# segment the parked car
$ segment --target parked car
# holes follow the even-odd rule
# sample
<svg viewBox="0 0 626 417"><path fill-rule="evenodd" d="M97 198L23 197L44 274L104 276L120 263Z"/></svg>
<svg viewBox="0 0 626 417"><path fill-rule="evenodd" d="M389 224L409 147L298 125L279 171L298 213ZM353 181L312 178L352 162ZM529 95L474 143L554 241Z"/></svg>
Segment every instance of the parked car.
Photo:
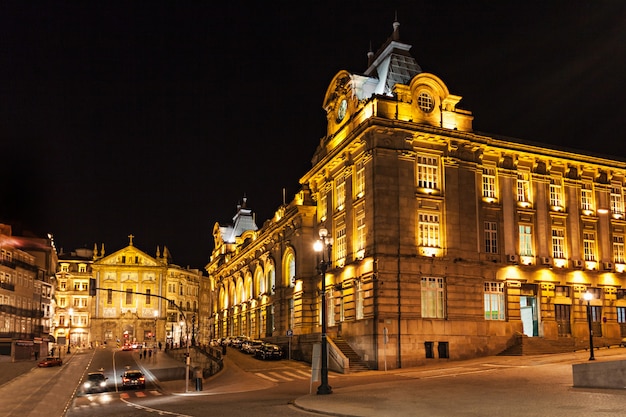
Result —
<svg viewBox="0 0 626 417"><path fill-rule="evenodd" d="M46 358L38 363L38 367L43 367L60 366L62 365L62 361L60 357L46 357Z"/></svg>
<svg viewBox="0 0 626 417"><path fill-rule="evenodd" d="M249 338L245 336L239 336L233 339L232 338L230 345L235 348L238 349L240 349L243 342L247 340L249 340Z"/></svg>
<svg viewBox="0 0 626 417"><path fill-rule="evenodd" d="M255 351L262 346L264 342L262 340L258 340L250 339L252 340L247 340L242 343L241 347L241 351L248 354L254 354Z"/></svg>
<svg viewBox="0 0 626 417"><path fill-rule="evenodd" d="M283 355L282 354L282 349L278 345L267 343L262 343L261 347L257 348L254 354L254 357L265 360L272 359L281 359Z"/></svg>
<svg viewBox="0 0 626 417"><path fill-rule="evenodd" d="M85 393L89 393L102 392L107 391L107 384L106 382L108 378L105 376L103 372L89 372L83 384L83 389Z"/></svg>
<svg viewBox="0 0 626 417"><path fill-rule="evenodd" d="M122 389L131 388L138 388L145 389L145 376L141 371L137 370L128 370L123 373L121 377L122 381Z"/></svg>

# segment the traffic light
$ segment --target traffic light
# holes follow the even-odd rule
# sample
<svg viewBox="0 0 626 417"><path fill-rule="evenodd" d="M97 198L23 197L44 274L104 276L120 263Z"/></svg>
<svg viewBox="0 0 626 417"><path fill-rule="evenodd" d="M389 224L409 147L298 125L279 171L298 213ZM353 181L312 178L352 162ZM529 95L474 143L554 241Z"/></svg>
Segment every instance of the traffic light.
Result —
<svg viewBox="0 0 626 417"><path fill-rule="evenodd" d="M97 287L96 284L96 279L94 278L90 278L89 283L89 295L91 296L95 296L96 294Z"/></svg>

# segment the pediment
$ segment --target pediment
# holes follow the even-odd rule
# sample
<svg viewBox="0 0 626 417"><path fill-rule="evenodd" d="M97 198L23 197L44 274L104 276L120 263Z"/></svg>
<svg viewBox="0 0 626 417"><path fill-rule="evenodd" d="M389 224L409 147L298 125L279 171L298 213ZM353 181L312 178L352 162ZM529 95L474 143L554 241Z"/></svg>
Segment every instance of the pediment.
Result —
<svg viewBox="0 0 626 417"><path fill-rule="evenodd" d="M157 266L161 264L154 258L148 255L134 246L128 246L96 261L95 263L101 265L116 265L120 266L124 265L129 266Z"/></svg>

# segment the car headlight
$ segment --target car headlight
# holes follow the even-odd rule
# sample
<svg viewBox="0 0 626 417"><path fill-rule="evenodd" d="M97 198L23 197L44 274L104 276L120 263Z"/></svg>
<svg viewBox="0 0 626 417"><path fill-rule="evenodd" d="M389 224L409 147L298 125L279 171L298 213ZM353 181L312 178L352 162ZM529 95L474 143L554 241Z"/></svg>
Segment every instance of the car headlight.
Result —
<svg viewBox="0 0 626 417"><path fill-rule="evenodd" d="M90 382L85 382L84 385L85 388L90 388L91 384Z"/></svg>

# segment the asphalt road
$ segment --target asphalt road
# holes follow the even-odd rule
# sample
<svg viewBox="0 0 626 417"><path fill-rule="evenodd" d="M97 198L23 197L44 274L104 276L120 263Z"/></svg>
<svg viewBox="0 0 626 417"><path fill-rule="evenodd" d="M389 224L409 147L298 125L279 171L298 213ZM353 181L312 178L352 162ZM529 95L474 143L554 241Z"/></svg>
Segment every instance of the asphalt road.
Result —
<svg viewBox="0 0 626 417"><path fill-rule="evenodd" d="M588 352L528 357L490 357L467 361L442 363L423 367L390 371L372 371L350 375L330 374L331 395L321 396L315 394L317 383L310 383L310 367L306 364L293 361L261 361L229 348L223 372L204 381L203 389L198 392L184 392L184 381L149 384L146 389L117 392L112 384L108 393L80 396L80 381L84 372L116 361L112 368L121 370L136 360L137 353L87 352L74 355L60 368L36 369L0 388L0 416L65 416L71 417L84 416L204 416L208 415L236 417L296 417L309 415L362 416L498 416L520 417L539 416L586 416L612 417L626 415L626 389L585 389L573 387L572 364L587 362ZM626 360L626 348L597 350L596 362Z"/></svg>

